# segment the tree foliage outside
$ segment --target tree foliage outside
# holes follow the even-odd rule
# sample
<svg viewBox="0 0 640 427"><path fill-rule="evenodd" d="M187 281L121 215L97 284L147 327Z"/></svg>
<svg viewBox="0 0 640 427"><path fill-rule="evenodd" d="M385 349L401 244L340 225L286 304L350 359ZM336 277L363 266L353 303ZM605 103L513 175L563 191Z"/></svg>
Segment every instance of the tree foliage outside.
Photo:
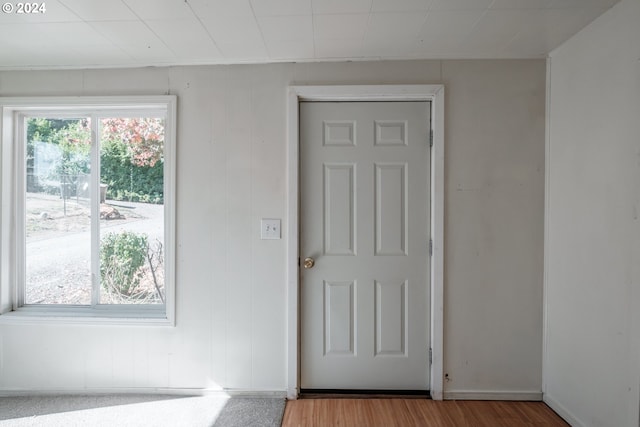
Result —
<svg viewBox="0 0 640 427"><path fill-rule="evenodd" d="M150 118L111 118L103 120L102 127L101 168L101 180L104 184L108 184L107 197L116 200L126 200L138 202L157 203L163 203L164 121L160 119Z"/></svg>
<svg viewBox="0 0 640 427"><path fill-rule="evenodd" d="M126 144L129 149L132 156L132 163L139 167L148 166L152 167L158 162L163 162L164 126L164 121L156 118L110 118L103 120L102 124L103 136L103 140L119 140Z"/></svg>
<svg viewBox="0 0 640 427"><path fill-rule="evenodd" d="M108 185L107 198L114 200L124 200L151 203L163 203L164 119L146 118L109 118L101 120L101 182ZM60 191L59 186L50 184L59 182L71 189L77 188L79 176L90 174L91 127L89 118L67 119L30 118L27 127L27 155L28 191L56 194ZM35 167L36 152L38 144L47 144L54 147L58 157L54 165L44 176L36 174Z"/></svg>

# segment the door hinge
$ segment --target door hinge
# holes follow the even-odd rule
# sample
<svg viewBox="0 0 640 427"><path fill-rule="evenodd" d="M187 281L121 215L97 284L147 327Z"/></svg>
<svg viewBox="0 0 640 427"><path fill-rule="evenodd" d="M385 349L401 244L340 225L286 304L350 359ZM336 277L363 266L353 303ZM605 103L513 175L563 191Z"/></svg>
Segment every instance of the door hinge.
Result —
<svg viewBox="0 0 640 427"><path fill-rule="evenodd" d="M430 147L433 147L433 130L432 128L429 132L429 143Z"/></svg>
<svg viewBox="0 0 640 427"><path fill-rule="evenodd" d="M432 256L433 256L433 242L431 238L429 241L429 255Z"/></svg>
<svg viewBox="0 0 640 427"><path fill-rule="evenodd" d="M429 363L431 366L432 362L432 348L429 348Z"/></svg>

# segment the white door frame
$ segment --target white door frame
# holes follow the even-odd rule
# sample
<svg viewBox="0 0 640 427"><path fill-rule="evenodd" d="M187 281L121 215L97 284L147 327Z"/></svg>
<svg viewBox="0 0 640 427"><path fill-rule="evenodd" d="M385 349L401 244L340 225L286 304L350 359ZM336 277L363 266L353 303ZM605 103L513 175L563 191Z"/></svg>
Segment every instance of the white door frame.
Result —
<svg viewBox="0 0 640 427"><path fill-rule="evenodd" d="M287 114L287 211L286 240L287 328L287 397L295 400L299 395L300 373L299 262L299 102L304 101L432 101L431 120L433 132L433 146L431 152L431 189L430 193L431 223L430 228L433 245L430 274L431 302L431 326L430 337L432 352L432 360L430 376L430 393L433 400L443 400L443 331L444 319L443 315L444 231L444 85L381 85L363 86L292 86L288 87Z"/></svg>

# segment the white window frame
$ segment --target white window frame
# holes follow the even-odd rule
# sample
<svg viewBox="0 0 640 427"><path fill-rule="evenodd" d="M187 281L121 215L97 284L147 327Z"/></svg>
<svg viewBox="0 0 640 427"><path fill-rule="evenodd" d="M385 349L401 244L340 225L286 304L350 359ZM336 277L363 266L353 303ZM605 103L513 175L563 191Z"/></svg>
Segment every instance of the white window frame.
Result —
<svg viewBox="0 0 640 427"><path fill-rule="evenodd" d="M163 325L175 325L175 193L176 167L176 96L92 97L41 97L0 98L0 136L1 140L0 161L0 195L2 202L0 214L0 322L39 322L43 321L115 323L143 323ZM25 187L24 166L25 147L24 136L24 118L33 116L112 117L155 116L163 114L165 119L164 162L164 232L165 304L136 305L114 304L98 304L96 290L92 290L92 304L87 306L69 305L24 305L24 259L25 253L24 226L24 196ZM99 221L92 221L92 270L96 272L97 254L99 247ZM99 171L92 167L91 178L92 194L98 194ZM93 119L91 127L92 141L98 136L98 120ZM92 165L99 164L99 152L93 146L91 151ZM97 218L99 214L97 203L92 203L92 217Z"/></svg>

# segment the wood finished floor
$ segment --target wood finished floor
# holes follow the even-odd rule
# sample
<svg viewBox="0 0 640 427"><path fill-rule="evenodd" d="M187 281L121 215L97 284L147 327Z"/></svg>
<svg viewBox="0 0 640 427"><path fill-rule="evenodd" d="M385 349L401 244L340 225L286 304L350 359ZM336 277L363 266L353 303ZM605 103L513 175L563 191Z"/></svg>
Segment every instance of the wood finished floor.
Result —
<svg viewBox="0 0 640 427"><path fill-rule="evenodd" d="M282 427L314 426L321 427L447 427L515 427L519 426L552 427L568 427L567 423L542 402L467 401L434 401L427 399L406 399L402 398L380 399L373 398L365 399L302 399L287 402Z"/></svg>

